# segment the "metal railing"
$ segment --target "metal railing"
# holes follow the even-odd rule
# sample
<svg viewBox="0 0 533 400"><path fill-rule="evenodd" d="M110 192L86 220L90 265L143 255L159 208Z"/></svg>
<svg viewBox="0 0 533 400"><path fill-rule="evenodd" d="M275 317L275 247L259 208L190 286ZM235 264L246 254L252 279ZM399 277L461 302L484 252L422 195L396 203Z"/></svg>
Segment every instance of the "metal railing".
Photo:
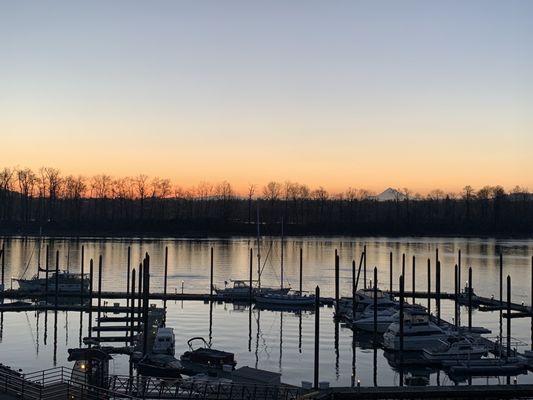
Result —
<svg viewBox="0 0 533 400"><path fill-rule="evenodd" d="M205 379L181 379L170 381L148 377L110 376L107 388L96 387L71 379L71 370L63 367L58 367L26 374L22 374L4 367L0 367L0 391L22 400L82 400L119 399L151 399L210 400L295 400L301 396L303 391L299 388L283 385L265 385L250 383L238 383Z"/></svg>

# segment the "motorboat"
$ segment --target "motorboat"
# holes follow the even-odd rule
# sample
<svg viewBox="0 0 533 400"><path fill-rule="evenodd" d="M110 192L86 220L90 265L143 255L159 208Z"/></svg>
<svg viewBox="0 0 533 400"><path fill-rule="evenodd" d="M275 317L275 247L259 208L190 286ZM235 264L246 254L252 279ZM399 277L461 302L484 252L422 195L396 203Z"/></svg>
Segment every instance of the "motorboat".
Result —
<svg viewBox="0 0 533 400"><path fill-rule="evenodd" d="M182 363L173 356L164 354L149 354L141 359L136 366L139 373L144 376L172 379L179 378L184 371Z"/></svg>
<svg viewBox="0 0 533 400"><path fill-rule="evenodd" d="M269 305L297 307L311 307L315 305L316 299L314 295L309 295L298 292L282 294L280 293L261 293L255 296L255 302L260 305Z"/></svg>
<svg viewBox="0 0 533 400"><path fill-rule="evenodd" d="M398 320L400 314L394 309L388 309L377 313L376 324L377 332L382 334L385 333L390 325ZM374 332L374 321L373 308L367 312L365 311L361 317L352 322L352 326L360 330L368 332Z"/></svg>
<svg viewBox="0 0 533 400"><path fill-rule="evenodd" d="M447 368L451 374L459 375L478 376L506 376L519 374L527 370L528 366L528 362L526 358L521 356L512 356L514 357L502 358L484 358L473 360L447 360L442 362L443 367Z"/></svg>
<svg viewBox="0 0 533 400"><path fill-rule="evenodd" d="M374 304L374 288L367 288L365 289L359 289L356 293L355 303L356 307L355 314L352 309L353 302L351 297L342 297L339 301L337 307L338 313L338 317L342 317L350 319L356 319L365 311L367 307ZM384 309L396 306L398 303L394 300L390 294L378 289L377 292L377 303L379 308Z"/></svg>
<svg viewBox="0 0 533 400"><path fill-rule="evenodd" d="M163 327L159 327L157 330L152 349L152 354L163 354L170 355L174 356L175 352L175 337L174 332L172 328Z"/></svg>
<svg viewBox="0 0 533 400"><path fill-rule="evenodd" d="M430 349L424 349L422 354L423 358L430 362L438 363L439 364L446 361L467 360L472 360L479 359L487 354L488 350L486 346L466 338L463 338L453 342L447 341L443 341L438 345Z"/></svg>
<svg viewBox="0 0 533 400"><path fill-rule="evenodd" d="M201 337L194 337L186 341L189 347L189 351L186 351L180 358L184 365L191 364L196 364L194 365L215 368L219 368L221 369L225 366L230 366L232 370L235 368L236 364L233 353L212 349L210 345ZM194 348L193 343L195 342L200 342L202 343L201 347Z"/></svg>
<svg viewBox="0 0 533 400"><path fill-rule="evenodd" d="M448 334L436 324L430 321L429 315L422 311L416 309L406 310L404 315L403 334L403 351L420 351L432 348L438 345L443 341L447 339ZM396 321L389 325L388 329L383 336L384 339L383 344L386 350L400 351L400 321Z"/></svg>

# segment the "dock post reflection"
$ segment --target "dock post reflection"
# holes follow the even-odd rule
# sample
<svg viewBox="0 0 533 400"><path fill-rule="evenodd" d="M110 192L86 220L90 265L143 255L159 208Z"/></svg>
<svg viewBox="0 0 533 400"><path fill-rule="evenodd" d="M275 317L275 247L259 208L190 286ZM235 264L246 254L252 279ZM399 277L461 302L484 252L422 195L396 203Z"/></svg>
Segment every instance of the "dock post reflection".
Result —
<svg viewBox="0 0 533 400"><path fill-rule="evenodd" d="M54 311L54 329L53 356L53 367L57 366L57 331L58 315L58 311L56 308Z"/></svg>
<svg viewBox="0 0 533 400"><path fill-rule="evenodd" d="M316 286L315 291L315 321L314 344L314 389L318 389L319 385L319 364L320 342L320 290L319 286Z"/></svg>
<svg viewBox="0 0 533 400"><path fill-rule="evenodd" d="M168 246L165 247L164 264L164 294L163 307L165 312L164 313L164 322L166 322L166 318L167 312L166 314L167 306L167 301L166 297L167 293L168 273Z"/></svg>

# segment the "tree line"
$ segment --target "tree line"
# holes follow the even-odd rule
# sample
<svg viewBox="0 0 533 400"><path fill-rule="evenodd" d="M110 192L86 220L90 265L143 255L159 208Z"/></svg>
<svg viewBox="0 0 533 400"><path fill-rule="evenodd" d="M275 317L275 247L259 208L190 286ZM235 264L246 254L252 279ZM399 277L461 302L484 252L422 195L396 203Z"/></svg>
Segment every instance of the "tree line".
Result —
<svg viewBox="0 0 533 400"><path fill-rule="evenodd" d="M42 229L47 233L84 234L191 234L196 235L255 234L258 216L262 234L279 234L282 220L287 234L408 235L531 235L533 231L533 195L525 188L517 186L508 192L502 186L487 186L477 189L467 185L460 193L448 193L436 188L424 196L405 188L398 190L396 199L379 202L371 191L351 187L340 193L330 193L322 187L314 188L294 182L270 182L263 187L251 183L245 193L238 194L228 181L213 184L204 182L188 189L175 184L168 179L143 175L117 178L104 174L87 177L62 174L57 168L44 167L37 170L6 167L0 170L0 212L1 230L5 233L35 233Z"/></svg>

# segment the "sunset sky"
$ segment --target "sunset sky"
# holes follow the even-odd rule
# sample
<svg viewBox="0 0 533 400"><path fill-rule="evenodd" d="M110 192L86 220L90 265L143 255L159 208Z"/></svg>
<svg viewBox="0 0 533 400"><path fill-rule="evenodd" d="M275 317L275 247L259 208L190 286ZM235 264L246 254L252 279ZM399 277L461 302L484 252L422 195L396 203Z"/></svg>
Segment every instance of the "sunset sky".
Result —
<svg viewBox="0 0 533 400"><path fill-rule="evenodd" d="M533 1L245 1L37 1L0 2L0 166L57 167L65 174L158 175L186 185L227 180L241 191L250 183L263 184L270 180L295 181L336 191L351 186L379 190L389 186L424 192L436 188L457 191L468 183L476 188L486 184L533 187Z"/></svg>

